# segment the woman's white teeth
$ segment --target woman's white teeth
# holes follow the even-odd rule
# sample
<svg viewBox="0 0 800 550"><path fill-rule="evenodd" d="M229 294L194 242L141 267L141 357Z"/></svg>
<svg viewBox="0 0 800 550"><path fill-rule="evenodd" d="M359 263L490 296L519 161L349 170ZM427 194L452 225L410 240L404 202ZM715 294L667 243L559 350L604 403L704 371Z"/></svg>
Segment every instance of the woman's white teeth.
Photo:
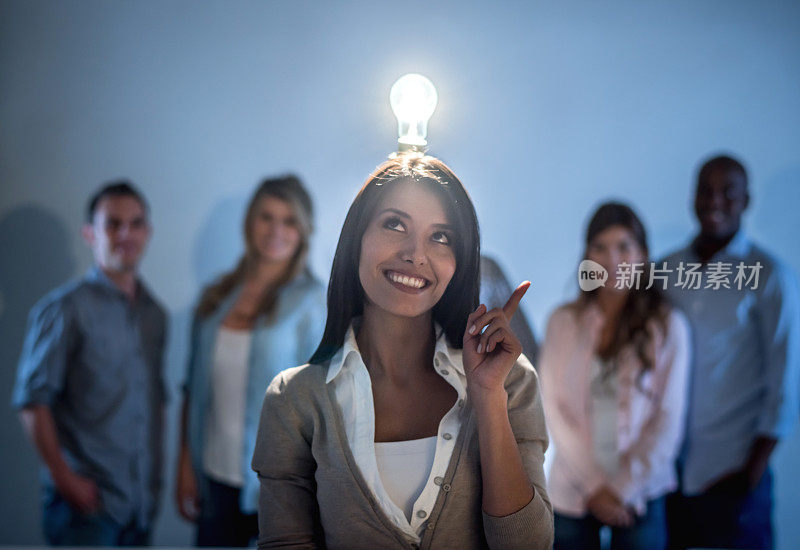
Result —
<svg viewBox="0 0 800 550"><path fill-rule="evenodd" d="M394 273L390 273L389 276L392 281L407 286L415 288L420 288L425 285L425 281L422 279L407 276Z"/></svg>

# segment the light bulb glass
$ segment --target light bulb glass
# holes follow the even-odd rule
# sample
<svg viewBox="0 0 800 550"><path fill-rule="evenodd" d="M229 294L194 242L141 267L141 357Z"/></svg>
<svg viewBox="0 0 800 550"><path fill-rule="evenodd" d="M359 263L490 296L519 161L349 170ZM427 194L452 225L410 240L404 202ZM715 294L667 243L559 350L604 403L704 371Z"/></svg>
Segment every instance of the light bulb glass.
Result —
<svg viewBox="0 0 800 550"><path fill-rule="evenodd" d="M412 148L427 146L427 124L436 107L438 99L436 89L429 79L419 74L406 74L398 79L393 85L390 92L390 104L398 122L398 141L401 145L401 150L404 146Z"/></svg>

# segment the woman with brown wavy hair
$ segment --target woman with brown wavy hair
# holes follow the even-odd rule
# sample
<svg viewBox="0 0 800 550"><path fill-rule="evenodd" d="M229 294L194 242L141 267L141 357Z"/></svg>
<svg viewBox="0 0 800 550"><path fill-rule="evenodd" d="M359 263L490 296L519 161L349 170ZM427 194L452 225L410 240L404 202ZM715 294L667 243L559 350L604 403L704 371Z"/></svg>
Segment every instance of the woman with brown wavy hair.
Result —
<svg viewBox="0 0 800 550"><path fill-rule="evenodd" d="M651 281L645 228L629 206L613 202L600 205L588 225L584 258L600 265L609 274L605 284L556 309L549 320L540 362L546 418L556 451L547 486L555 511L555 549L600 548L600 527L611 526L612 548L659 549L666 545L664 495L676 487L674 463L682 437L689 352L688 324L682 314L668 306L655 281Z"/></svg>
<svg viewBox="0 0 800 550"><path fill-rule="evenodd" d="M319 341L325 321L325 287L307 270L306 261L312 227L312 205L310 197L297 177L290 175L263 181L249 201L244 222L245 252L235 268L204 289L195 312L182 418L182 432L177 473L176 499L180 515L198 525L196 542L197 546L246 546L257 533L257 507L258 479L250 467L262 398L268 384L279 371L308 360Z"/></svg>

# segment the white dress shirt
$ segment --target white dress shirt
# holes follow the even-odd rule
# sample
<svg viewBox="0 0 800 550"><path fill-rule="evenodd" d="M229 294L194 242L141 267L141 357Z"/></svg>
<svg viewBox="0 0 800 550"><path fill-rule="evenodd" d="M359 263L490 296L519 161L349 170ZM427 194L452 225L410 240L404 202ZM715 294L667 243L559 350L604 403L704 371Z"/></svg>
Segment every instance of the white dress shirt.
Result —
<svg viewBox="0 0 800 550"><path fill-rule="evenodd" d="M444 416L439 424L433 461L423 488L413 505L409 522L400 506L394 502L383 483L376 459L375 442L375 416L370 377L357 346L354 329L351 323L342 347L332 359L325 382L333 385L337 402L340 407L349 446L365 480L384 513L412 542L418 543L430 512L436 500L455 445L462 421L461 414L466 398L466 379L462 363L462 351L449 346L439 326L435 327L436 333L441 335L436 339L433 366L435 371L457 391L458 397L456 403Z"/></svg>
<svg viewBox="0 0 800 550"><path fill-rule="evenodd" d="M703 493L708 485L728 473L743 467L755 439L760 436L779 439L789 436L797 425L800 381L800 295L797 277L787 265L751 241L741 228L729 243L702 266L692 243L662 260L670 274L666 296L686 314L693 333L688 414L685 440L679 463L682 474L682 490L687 496ZM689 268L695 263L704 286L694 289L688 275L681 276L680 267ZM727 270L732 271L721 286L709 285L709 276ZM749 284L738 279L740 263L746 276L758 275Z"/></svg>

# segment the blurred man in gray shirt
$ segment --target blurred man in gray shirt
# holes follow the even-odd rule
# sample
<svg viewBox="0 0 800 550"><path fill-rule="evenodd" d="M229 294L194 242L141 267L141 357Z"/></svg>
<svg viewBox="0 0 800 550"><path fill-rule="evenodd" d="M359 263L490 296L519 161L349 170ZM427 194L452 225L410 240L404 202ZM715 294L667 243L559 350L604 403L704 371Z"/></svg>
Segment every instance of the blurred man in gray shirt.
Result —
<svg viewBox="0 0 800 550"><path fill-rule="evenodd" d="M161 487L163 411L166 396L162 376L162 359L165 341L166 315L136 273L150 234L146 202L140 192L127 182L113 182L101 188L89 201L83 235L93 252L95 265L78 281L65 284L46 295L32 308L11 404L19 410L22 424L43 462L42 477L44 534L49 544L75 546L147 545Z"/></svg>

